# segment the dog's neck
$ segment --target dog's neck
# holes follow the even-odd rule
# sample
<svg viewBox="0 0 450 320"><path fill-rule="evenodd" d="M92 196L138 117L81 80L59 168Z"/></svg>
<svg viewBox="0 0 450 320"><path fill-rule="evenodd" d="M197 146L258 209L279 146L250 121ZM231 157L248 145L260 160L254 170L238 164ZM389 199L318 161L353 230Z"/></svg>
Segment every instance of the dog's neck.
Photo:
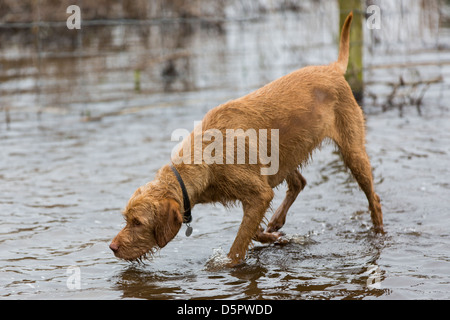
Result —
<svg viewBox="0 0 450 320"><path fill-rule="evenodd" d="M192 171L194 171L198 174L197 170L200 170L201 165L192 166L182 165L176 165L175 167L181 178L185 186L186 192L189 199L190 205L192 209L197 202L199 194L203 191L202 186L199 186L194 183L193 175L195 178L196 174ZM183 208L183 212L185 212L187 208L185 208L183 197L183 192L180 183L177 178L175 174L169 165L165 165L160 169L156 178L161 183L166 185L168 190L172 191L171 192L170 196L174 198L179 204Z"/></svg>
<svg viewBox="0 0 450 320"><path fill-rule="evenodd" d="M183 222L186 223L190 223L192 220L191 210L191 206L189 196L183 180L178 171L172 163L170 167L172 171L176 177L182 191L183 203L184 210L183 217Z"/></svg>

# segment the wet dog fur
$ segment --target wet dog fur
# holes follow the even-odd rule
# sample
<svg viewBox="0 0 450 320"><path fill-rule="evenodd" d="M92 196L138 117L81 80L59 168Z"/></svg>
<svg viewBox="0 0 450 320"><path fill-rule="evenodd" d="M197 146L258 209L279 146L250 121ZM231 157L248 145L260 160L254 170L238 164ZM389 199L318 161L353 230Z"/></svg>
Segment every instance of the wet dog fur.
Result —
<svg viewBox="0 0 450 320"><path fill-rule="evenodd" d="M349 33L353 14L349 13L342 29L338 60L330 65L305 67L280 78L241 98L227 102L209 111L201 123L201 133L213 128L225 133L226 129L279 129L279 171L272 175L261 175L260 168L266 166L260 163L254 164L192 164L180 163L175 166L185 183L191 204L219 202L225 205L239 201L242 205L244 213L240 228L228 254L231 266L241 263L252 240L266 243L276 241L281 235L279 229L285 224L287 211L307 182L298 170L307 162L313 151L325 138L335 141L345 163L366 195L375 232L383 232L383 221L380 200L374 189L371 167L365 148L365 125L362 111L355 100L350 87L344 77L347 68L349 53ZM168 164L158 171L155 179L137 190L130 199L124 211L126 225L111 242L110 247L117 257L127 260L138 260L162 248L175 237L182 225L184 208L181 188ZM272 217L266 228L262 228L261 224L274 195L273 188L284 181L288 184L288 189L284 200ZM193 147L194 130L188 138L183 140L182 145L189 144ZM203 141L202 149L208 145L209 141Z"/></svg>

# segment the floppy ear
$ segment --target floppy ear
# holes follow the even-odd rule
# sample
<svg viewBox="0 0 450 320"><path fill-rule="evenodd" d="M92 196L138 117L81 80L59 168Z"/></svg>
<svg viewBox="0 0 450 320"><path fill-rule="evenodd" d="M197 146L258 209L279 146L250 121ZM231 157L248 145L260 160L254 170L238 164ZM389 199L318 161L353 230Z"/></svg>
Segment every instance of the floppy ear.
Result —
<svg viewBox="0 0 450 320"><path fill-rule="evenodd" d="M161 204L158 214L155 228L154 233L156 242L159 247L162 248L171 240L175 237L181 227L183 219L180 211L180 207L176 201L172 199L164 199Z"/></svg>

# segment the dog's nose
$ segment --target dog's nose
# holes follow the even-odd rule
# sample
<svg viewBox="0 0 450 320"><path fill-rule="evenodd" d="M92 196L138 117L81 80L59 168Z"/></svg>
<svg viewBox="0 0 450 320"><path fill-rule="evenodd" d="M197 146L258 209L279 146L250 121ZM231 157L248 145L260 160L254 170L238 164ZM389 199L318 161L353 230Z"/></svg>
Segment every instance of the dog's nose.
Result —
<svg viewBox="0 0 450 320"><path fill-rule="evenodd" d="M113 242L109 245L110 249L114 252L117 252L119 248L119 245L117 243Z"/></svg>

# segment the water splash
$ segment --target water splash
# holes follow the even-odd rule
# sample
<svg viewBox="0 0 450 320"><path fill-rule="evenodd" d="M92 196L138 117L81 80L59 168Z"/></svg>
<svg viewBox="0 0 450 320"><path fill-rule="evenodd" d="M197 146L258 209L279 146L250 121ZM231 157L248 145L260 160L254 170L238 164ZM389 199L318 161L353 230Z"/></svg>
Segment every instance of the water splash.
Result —
<svg viewBox="0 0 450 320"><path fill-rule="evenodd" d="M218 248L213 250L213 254L207 261L205 265L205 270L208 271L217 271L226 268L227 266L231 261L231 260L223 250L222 248Z"/></svg>
<svg viewBox="0 0 450 320"><path fill-rule="evenodd" d="M280 239L280 244L297 244L304 245L312 243L316 242L315 241L311 239L309 235L291 234L293 235L283 235Z"/></svg>

